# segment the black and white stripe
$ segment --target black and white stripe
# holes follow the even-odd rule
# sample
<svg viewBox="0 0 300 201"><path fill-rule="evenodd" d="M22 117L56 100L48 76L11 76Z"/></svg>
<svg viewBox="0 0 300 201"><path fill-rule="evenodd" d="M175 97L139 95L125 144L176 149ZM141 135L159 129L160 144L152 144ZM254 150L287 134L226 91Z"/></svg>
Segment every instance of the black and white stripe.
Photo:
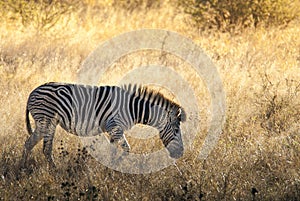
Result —
<svg viewBox="0 0 300 201"><path fill-rule="evenodd" d="M183 146L180 129L180 122L185 121L185 111L177 104L158 93L145 87L140 87L129 85L121 87L113 86L102 86L98 87L72 84L58 83L51 82L38 87L30 94L27 105L26 112L26 119L27 129L30 135L25 144L22 164L26 162L28 155L34 146L42 139L44 142L43 151L50 165L55 167L52 157L52 144L56 127L58 124L64 129L69 132L79 136L87 136L98 135L104 132L109 134L111 142L120 145L123 150L128 152L130 147L123 133L124 131L129 129L136 124L145 124L154 127L158 129L163 143L168 150L171 157L178 158L182 156L183 152ZM29 112L35 121L35 130L32 131L29 119Z"/></svg>

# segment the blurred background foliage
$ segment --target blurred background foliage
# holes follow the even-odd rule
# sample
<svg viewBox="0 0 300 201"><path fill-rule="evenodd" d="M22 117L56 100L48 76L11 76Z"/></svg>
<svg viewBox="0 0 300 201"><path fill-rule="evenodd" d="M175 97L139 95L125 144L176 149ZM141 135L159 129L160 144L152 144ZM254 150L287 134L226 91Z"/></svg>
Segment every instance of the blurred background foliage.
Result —
<svg viewBox="0 0 300 201"><path fill-rule="evenodd" d="M178 0L179 5L183 8L186 13L190 14L193 21L199 26L203 28L216 28L220 30L229 31L233 30L236 28L241 28L263 26L269 27L270 26L284 26L299 16L299 0L253 0L249 1L239 0Z"/></svg>
<svg viewBox="0 0 300 201"><path fill-rule="evenodd" d="M32 25L36 30L40 31L44 31L49 29L55 25L62 16L70 14L79 8L80 1L78 0L73 1L63 0L5 0L0 2L1 17L5 17L11 20L16 20L20 19L23 25L23 26L27 26Z"/></svg>
<svg viewBox="0 0 300 201"><path fill-rule="evenodd" d="M240 30L250 27L256 27L261 26L265 27L276 26L285 26L295 19L299 18L300 4L300 0L253 0L249 1L237 0L177 0L175 1L161 0L103 0L103 1L89 0L82 1L78 0L70 1L72 0L2 0L0 3L1 18L16 20L21 19L23 26L33 26L39 31L44 31L49 29L55 25L62 16L67 16L73 13L81 13L89 9L96 9L103 8L119 10L124 10L129 13L138 10L143 10L156 9L165 6L174 6L178 12L184 12L187 16L188 22L202 30L212 29L229 32ZM168 2L168 4L163 3Z"/></svg>

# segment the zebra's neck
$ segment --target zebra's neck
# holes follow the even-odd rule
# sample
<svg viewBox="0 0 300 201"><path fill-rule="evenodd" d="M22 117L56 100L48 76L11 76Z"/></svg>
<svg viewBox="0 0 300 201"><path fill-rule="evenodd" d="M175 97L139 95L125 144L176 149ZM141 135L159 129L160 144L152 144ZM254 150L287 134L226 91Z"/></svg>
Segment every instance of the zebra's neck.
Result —
<svg viewBox="0 0 300 201"><path fill-rule="evenodd" d="M167 119L167 111L163 108L158 105L154 105L148 104L146 103L148 102L144 103L142 107L138 107L135 113L136 115L136 117L134 123L137 124L141 124L148 125L157 129L160 130L164 127Z"/></svg>
<svg viewBox="0 0 300 201"><path fill-rule="evenodd" d="M131 85L129 85L122 88L129 93L129 109L132 121L135 124L142 124L151 126L156 128L160 130L165 124L167 119L168 112L171 108L171 106L176 104L171 101L158 92L153 91L143 87L137 87L135 84L132 89Z"/></svg>

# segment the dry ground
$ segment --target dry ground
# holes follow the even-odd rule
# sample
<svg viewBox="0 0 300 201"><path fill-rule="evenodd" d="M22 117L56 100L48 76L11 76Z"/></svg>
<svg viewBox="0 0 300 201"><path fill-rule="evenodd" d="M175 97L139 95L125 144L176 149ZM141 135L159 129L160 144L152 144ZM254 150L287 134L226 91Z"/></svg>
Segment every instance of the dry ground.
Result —
<svg viewBox="0 0 300 201"><path fill-rule="evenodd" d="M0 115L0 200L176 200L299 200L300 196L300 67L300 27L297 21L284 28L252 29L236 34L213 32L200 32L189 24L186 16L169 7L156 10L127 12L108 8L101 8L72 14L68 18L60 20L55 27L46 33L37 33L33 27L22 27L18 20L2 22L0 26ZM204 49L216 65L223 81L226 97L226 121L219 143L205 161L195 160L202 144L207 126L205 122L209 113L209 97L199 77L191 76L189 80L197 95L203 121L192 150L188 150L178 162L178 166L183 174L181 176L175 166L171 166L159 172L146 175L123 174L103 166L85 152L77 138L58 128L54 144L54 155L59 170L50 173L43 155L41 143L34 149L29 162L30 166L27 170L20 172L18 166L24 142L28 136L25 127L25 108L28 95L36 86L49 81L76 82L76 76L82 61L103 41L121 33L142 28L161 28L178 32L192 39ZM148 52L132 56L118 62L115 66L112 79L105 77L101 82L111 84L120 77L131 64L145 57ZM179 63L174 57L170 56L168 65L175 65ZM188 65L176 69L188 74ZM155 61L155 53L151 52L148 60Z"/></svg>

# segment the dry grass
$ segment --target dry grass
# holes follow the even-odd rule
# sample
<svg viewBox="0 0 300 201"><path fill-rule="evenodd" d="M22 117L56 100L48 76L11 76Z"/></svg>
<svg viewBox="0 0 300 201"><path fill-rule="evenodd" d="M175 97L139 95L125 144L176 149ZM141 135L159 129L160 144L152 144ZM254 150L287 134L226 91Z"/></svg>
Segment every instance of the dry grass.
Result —
<svg viewBox="0 0 300 201"><path fill-rule="evenodd" d="M109 7L88 10L73 14L67 19L61 19L58 24L45 34L37 35L33 27L22 28L17 20L0 23L0 87L1 91L0 102L1 125L0 130L0 200L175 200L262 200L298 200L300 196L300 76L300 49L299 26L296 22L283 29L272 28L268 29L247 30L237 35L222 33L200 33L188 24L187 16L178 13L168 4L157 10L134 11L130 14L123 10L114 10ZM227 99L227 118L220 141L209 157L204 162L195 159L205 136L203 136L207 127L204 123L208 113L209 97L199 77L193 75L190 84L195 89L202 111L201 116L204 120L193 149L188 151L177 163L183 174L181 176L173 165L161 171L147 175L129 175L112 170L102 165L89 156L82 147L78 138L58 129L54 144L54 155L59 170L50 173L43 155L41 143L34 149L29 162L31 167L21 173L17 167L27 135L24 122L27 97L33 88L48 81L74 82L81 63L98 44L107 39L124 32L142 28L158 28L172 30L191 38L205 50L217 66L223 81ZM114 74L116 79L137 61L142 60L142 54L117 62ZM186 65L171 56L168 65L182 64L176 69L182 72ZM114 83L110 79L101 82ZM254 188L259 192L253 194ZM150 57L155 62L155 57Z"/></svg>

